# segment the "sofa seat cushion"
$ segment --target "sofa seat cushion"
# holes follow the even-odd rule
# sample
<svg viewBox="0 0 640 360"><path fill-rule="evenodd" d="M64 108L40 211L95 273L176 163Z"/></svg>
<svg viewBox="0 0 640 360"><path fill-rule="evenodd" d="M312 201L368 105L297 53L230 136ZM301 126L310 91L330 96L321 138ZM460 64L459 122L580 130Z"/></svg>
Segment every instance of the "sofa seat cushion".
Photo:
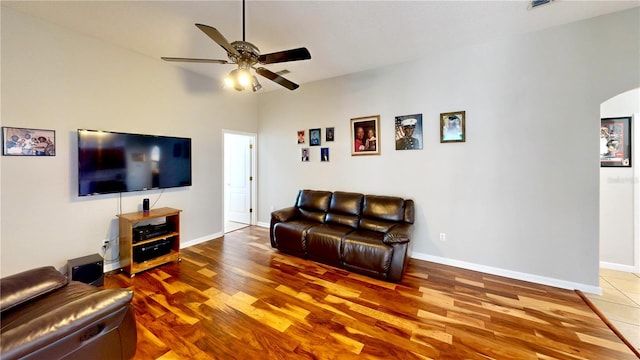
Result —
<svg viewBox="0 0 640 360"><path fill-rule="evenodd" d="M332 224L333 225L318 225L309 229L306 236L306 244L309 258L313 260L322 262L330 265L337 266L341 266L341 250L342 240L345 235L355 230L351 227Z"/></svg>
<svg viewBox="0 0 640 360"><path fill-rule="evenodd" d="M345 267L354 271L378 277L382 274L386 274L389 271L393 254L393 248L383 243L384 234L375 231L361 230L357 230L345 235L343 241L342 261Z"/></svg>
<svg viewBox="0 0 640 360"><path fill-rule="evenodd" d="M277 240L278 248L285 252L306 258L307 251L306 240L306 234L307 230L314 226L320 224L310 220L295 220L282 223L277 223L274 228L274 235Z"/></svg>

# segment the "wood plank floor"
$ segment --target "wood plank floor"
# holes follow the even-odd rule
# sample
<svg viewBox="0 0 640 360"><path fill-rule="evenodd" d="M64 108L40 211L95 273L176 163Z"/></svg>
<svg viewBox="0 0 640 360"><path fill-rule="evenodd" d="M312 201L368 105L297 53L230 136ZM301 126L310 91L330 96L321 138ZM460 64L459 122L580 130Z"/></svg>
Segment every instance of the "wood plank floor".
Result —
<svg viewBox="0 0 640 360"><path fill-rule="evenodd" d="M182 262L169 264L137 275L132 279L121 273L107 275L104 287L129 287L133 289L138 328L138 345L136 359L512 359L636 359L634 355L574 292L411 259L402 283L388 283L280 253L270 248L267 228L249 227L228 234L223 238L182 249Z"/></svg>

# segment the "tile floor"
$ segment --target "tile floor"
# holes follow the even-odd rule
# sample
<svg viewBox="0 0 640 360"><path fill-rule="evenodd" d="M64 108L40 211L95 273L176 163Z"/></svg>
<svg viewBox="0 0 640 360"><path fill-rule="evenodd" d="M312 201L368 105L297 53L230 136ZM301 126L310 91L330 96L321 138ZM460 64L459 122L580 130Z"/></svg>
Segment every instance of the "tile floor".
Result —
<svg viewBox="0 0 640 360"><path fill-rule="evenodd" d="M230 221L226 221L224 227L224 233L227 233L233 231L249 226L248 224L241 223Z"/></svg>
<svg viewBox="0 0 640 360"><path fill-rule="evenodd" d="M625 337L634 346L640 350L640 274L624 272L606 269L600 269L600 286L603 291L603 295L585 294L589 299L604 315Z"/></svg>

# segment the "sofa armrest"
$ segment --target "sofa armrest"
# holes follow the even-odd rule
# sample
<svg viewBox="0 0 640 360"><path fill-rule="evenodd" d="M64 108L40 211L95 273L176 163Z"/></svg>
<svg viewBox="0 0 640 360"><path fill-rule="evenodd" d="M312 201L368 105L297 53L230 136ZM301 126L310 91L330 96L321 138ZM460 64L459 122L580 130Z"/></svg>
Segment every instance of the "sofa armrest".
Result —
<svg viewBox="0 0 640 360"><path fill-rule="evenodd" d="M298 215L298 208L294 207L288 207L271 212L270 233L270 238L271 246L275 248L277 247L274 231L275 226L277 223L284 222L291 220Z"/></svg>
<svg viewBox="0 0 640 360"><path fill-rule="evenodd" d="M285 222L290 220L294 218L298 215L298 208L294 207L287 207L289 208L285 208L274 211L271 214L272 223L277 222Z"/></svg>
<svg viewBox="0 0 640 360"><path fill-rule="evenodd" d="M52 266L46 266L29 270L0 279L0 312L3 312L37 297L57 289L67 284L68 279Z"/></svg>
<svg viewBox="0 0 640 360"><path fill-rule="evenodd" d="M397 224L390 228L385 234L383 240L384 243L389 245L392 244L400 244L407 243L410 241L412 233L412 225L407 223L400 223L402 224Z"/></svg>
<svg viewBox="0 0 640 360"><path fill-rule="evenodd" d="M51 346L62 339L71 336L77 337L76 342L83 343L94 337L110 331L117 327L124 320L126 312L130 311L133 292L125 289L108 289L92 293L59 307L52 308L45 316L40 316L2 333L0 338L2 345L2 358L10 359L19 358L44 348ZM47 302L46 298L39 300Z"/></svg>

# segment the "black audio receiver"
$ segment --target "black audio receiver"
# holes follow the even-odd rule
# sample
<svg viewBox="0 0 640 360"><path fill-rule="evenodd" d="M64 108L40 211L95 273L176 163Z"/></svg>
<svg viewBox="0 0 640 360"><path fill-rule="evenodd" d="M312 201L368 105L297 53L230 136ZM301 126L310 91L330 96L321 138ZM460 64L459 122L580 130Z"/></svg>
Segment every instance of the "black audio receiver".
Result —
<svg viewBox="0 0 640 360"><path fill-rule="evenodd" d="M168 223L163 223L159 224L155 224L140 226L133 228L133 237L132 241L134 244L138 242L150 239L155 237L162 236L168 234L173 231Z"/></svg>
<svg viewBox="0 0 640 360"><path fill-rule="evenodd" d="M133 252L133 260L138 263L142 262L164 255L171 253L172 243L172 239L164 239L145 244L134 247Z"/></svg>

